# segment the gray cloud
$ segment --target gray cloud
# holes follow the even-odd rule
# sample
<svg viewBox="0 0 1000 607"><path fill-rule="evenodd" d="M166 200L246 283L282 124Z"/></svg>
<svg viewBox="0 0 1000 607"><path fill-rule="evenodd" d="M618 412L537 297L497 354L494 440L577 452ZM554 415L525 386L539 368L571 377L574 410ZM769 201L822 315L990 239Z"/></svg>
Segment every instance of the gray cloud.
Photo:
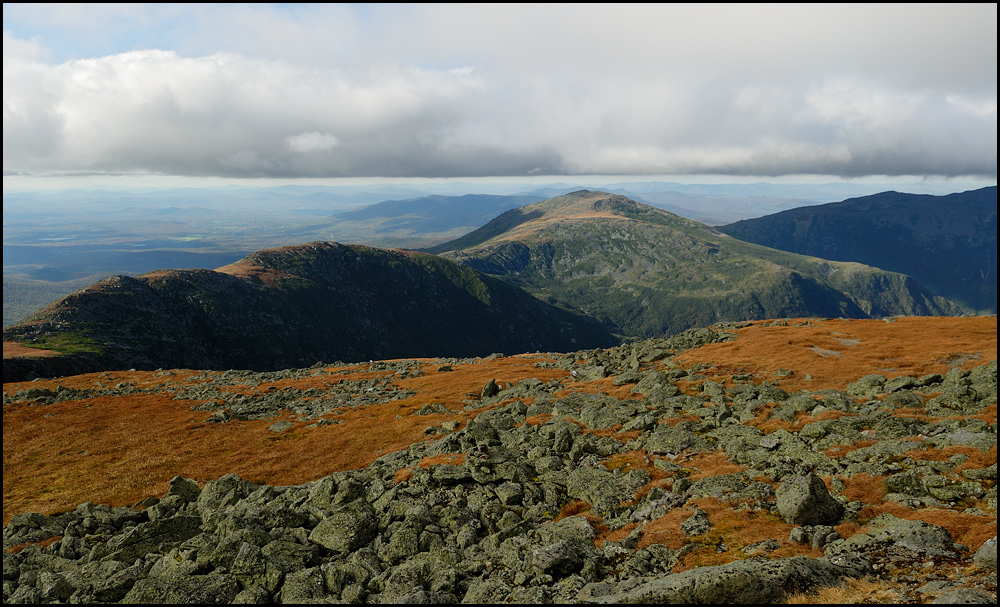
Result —
<svg viewBox="0 0 1000 607"><path fill-rule="evenodd" d="M23 34L33 26L50 38L73 31L65 14L5 6L5 20L20 29L4 32L4 171L8 173L149 173L192 176L267 177L411 176L457 177L541 174L720 174L773 176L811 172L849 177L872 175L996 176L996 5L624 6L599 5L595 7L465 5L273 7L192 6L187 8L97 9L77 13L75 29L91 29L72 60L42 37ZM136 38L170 43L175 50L144 50L137 42L109 54L99 41L127 31ZM87 59L87 47L102 51Z"/></svg>

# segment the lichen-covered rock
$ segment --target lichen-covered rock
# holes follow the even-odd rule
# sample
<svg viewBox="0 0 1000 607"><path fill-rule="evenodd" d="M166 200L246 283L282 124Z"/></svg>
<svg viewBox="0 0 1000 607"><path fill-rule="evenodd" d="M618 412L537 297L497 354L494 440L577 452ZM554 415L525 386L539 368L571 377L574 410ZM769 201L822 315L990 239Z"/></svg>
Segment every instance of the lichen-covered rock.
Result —
<svg viewBox="0 0 1000 607"><path fill-rule="evenodd" d="M830 585L839 580L844 570L824 559L814 559L806 557L794 557L786 559L764 560L747 559L718 566L702 567L667 576L647 582L630 589L598 597L599 603L682 603L689 604L712 603L770 603L781 599L786 592L799 591L818 585Z"/></svg>
<svg viewBox="0 0 1000 607"><path fill-rule="evenodd" d="M848 386L846 391L849 395L860 396L874 396L880 393L887 382L887 378L883 375L875 374L869 374Z"/></svg>
<svg viewBox="0 0 1000 607"><path fill-rule="evenodd" d="M810 474L798 474L782 482L775 493L775 504L778 511L787 523L815 525L837 523L844 512L844 506L830 495L823 481L817 475Z"/></svg>
<svg viewBox="0 0 1000 607"><path fill-rule="evenodd" d="M943 593L930 602L933 604L996 604L996 599L989 593L982 590L971 588L958 588Z"/></svg>
<svg viewBox="0 0 1000 607"><path fill-rule="evenodd" d="M258 487L249 481L243 480L238 474L227 474L217 479L208 482L199 494L197 502L199 512L212 512L224 507L232 505L251 494Z"/></svg>
<svg viewBox="0 0 1000 607"><path fill-rule="evenodd" d="M681 523L680 527L684 534L688 536L695 536L705 534L711 529L712 525L709 519L708 514L705 510L698 508L691 516Z"/></svg>
<svg viewBox="0 0 1000 607"><path fill-rule="evenodd" d="M238 583L233 577L226 575L194 575L180 578L159 578L151 577L138 580L129 592L124 597L123 602L129 604L226 604L232 602L240 590Z"/></svg>
<svg viewBox="0 0 1000 607"><path fill-rule="evenodd" d="M987 540L974 556L973 563L979 568L993 571L997 571L997 535L992 538Z"/></svg>
<svg viewBox="0 0 1000 607"><path fill-rule="evenodd" d="M378 533L378 517L373 507L364 500L356 500L341 508L319 523L309 534L309 541L320 545L327 549L344 553L352 552L369 542Z"/></svg>
<svg viewBox="0 0 1000 607"><path fill-rule="evenodd" d="M871 521L869 529L864 533L859 533L847 539L833 542L826 547L825 554L829 556L843 554L866 553L888 544L911 551L916 554L931 556L956 556L954 541L947 529L918 520L912 521L895 517L889 514L882 514Z"/></svg>
<svg viewBox="0 0 1000 607"><path fill-rule="evenodd" d="M139 524L114 537L103 546L95 547L90 558L94 560L113 560L130 563L150 552L166 552L171 547L200 533L201 518L197 516L181 515Z"/></svg>

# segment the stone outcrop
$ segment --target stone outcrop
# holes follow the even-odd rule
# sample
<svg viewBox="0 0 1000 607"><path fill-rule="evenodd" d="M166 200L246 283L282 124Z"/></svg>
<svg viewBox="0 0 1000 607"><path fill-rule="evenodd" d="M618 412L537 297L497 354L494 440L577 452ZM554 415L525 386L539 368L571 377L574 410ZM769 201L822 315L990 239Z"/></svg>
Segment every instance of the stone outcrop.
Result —
<svg viewBox="0 0 1000 607"><path fill-rule="evenodd" d="M950 416L937 421L892 417L887 409L897 402L978 412L995 403L996 363L934 377L872 383L878 394L786 392L763 381L716 382L664 362L654 370L642 366L690 344L719 339L721 331L691 332L676 341L652 340L604 350L553 356L543 364L614 379L611 385L644 387L627 400L606 394L566 394L560 382L489 383L473 404L478 413L463 427L453 426L403 450L384 455L365 468L341 472L296 487L261 485L231 473L200 485L192 479L174 477L165 496L143 499L141 510L86 503L60 515L18 514L4 528L4 602L15 604L49 602L211 603L216 602L523 602L629 603L634 602L775 602L792 593L893 567L964 563L987 572L996 571L996 537L973 553L938 525L883 514L869 521L858 518L865 504L846 497L843 482L858 474L885 476L886 498L905 507L951 506L970 496L995 502L995 468L961 465L966 459L918 458L912 438L941 449L957 444L986 453L995 445L995 428L975 417ZM782 536L736 540L719 521L730 511L783 528ZM243 402L255 416L280 404L314 414L325 406L297 394ZM769 432L745 421L759 420L764 409L776 420L812 420ZM670 515L682 537L657 542L656 525ZM4 399L45 405L53 394L23 390ZM937 598L982 599L982 590L949 587ZM365 384L382 403L394 397L391 385ZM726 473L711 472L703 462L725 453ZM833 447L852 445L863 437L871 440L839 457L828 455ZM724 555L711 566L692 567L692 556ZM675 381L700 382L700 392L682 394ZM834 526L854 522L855 535L841 539ZM259 373L233 372L232 381L259 381ZM775 552L799 550L820 556L776 557ZM412 377L414 365L396 360L393 368ZM225 395L225 383L199 389ZM455 455L453 463L427 464Z"/></svg>

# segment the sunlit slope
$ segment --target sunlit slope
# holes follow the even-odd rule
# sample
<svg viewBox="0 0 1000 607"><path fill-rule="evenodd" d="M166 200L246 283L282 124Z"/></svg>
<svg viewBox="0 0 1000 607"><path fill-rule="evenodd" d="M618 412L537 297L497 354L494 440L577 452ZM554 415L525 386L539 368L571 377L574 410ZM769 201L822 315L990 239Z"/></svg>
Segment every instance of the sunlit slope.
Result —
<svg viewBox="0 0 1000 607"><path fill-rule="evenodd" d="M739 241L710 227L617 195L584 190L512 210L460 239L429 249L480 271L501 277L545 300L593 316L610 329L625 336L650 337L720 321L799 316L821 316L863 318L896 315L936 315L957 313L955 304L930 293L910 277L855 263L835 262L785 252Z"/></svg>

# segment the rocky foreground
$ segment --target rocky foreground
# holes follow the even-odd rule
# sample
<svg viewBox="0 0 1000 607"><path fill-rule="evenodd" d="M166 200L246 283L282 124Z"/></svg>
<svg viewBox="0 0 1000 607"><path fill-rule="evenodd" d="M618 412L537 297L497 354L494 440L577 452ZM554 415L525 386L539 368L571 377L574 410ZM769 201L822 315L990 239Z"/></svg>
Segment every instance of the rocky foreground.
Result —
<svg viewBox="0 0 1000 607"><path fill-rule="evenodd" d="M859 584L880 584L881 598L898 602L996 602L996 360L975 366L962 359L946 373L861 375L841 389L793 389L779 380L800 372L780 368L770 375L683 362L686 350L735 339L744 325L729 325L613 348L532 359L535 368L556 378L487 382L461 402L429 402L400 411L395 420L425 420L424 440L381 456L366 466L290 487L256 483L231 473L203 483L176 475L162 497L149 497L132 507L85 503L63 513L13 513L4 529L4 602L250 603L357 602L382 603L508 602L546 603L851 601ZM273 374L229 373L187 379L172 397L202 415L205 428L264 422L268 433L294 443L299 427L318 432L342 425L349 412L418 401L405 382L487 363L485 358L364 364L367 379L346 379L324 390L263 387L328 373L322 367ZM8 507L8 417L67 403L96 403L101 394L116 391L131 399L163 390L164 374L154 388L125 385L89 389L5 384L5 521ZM236 384L262 387L251 395L235 392ZM840 587L837 599L819 593Z"/></svg>

